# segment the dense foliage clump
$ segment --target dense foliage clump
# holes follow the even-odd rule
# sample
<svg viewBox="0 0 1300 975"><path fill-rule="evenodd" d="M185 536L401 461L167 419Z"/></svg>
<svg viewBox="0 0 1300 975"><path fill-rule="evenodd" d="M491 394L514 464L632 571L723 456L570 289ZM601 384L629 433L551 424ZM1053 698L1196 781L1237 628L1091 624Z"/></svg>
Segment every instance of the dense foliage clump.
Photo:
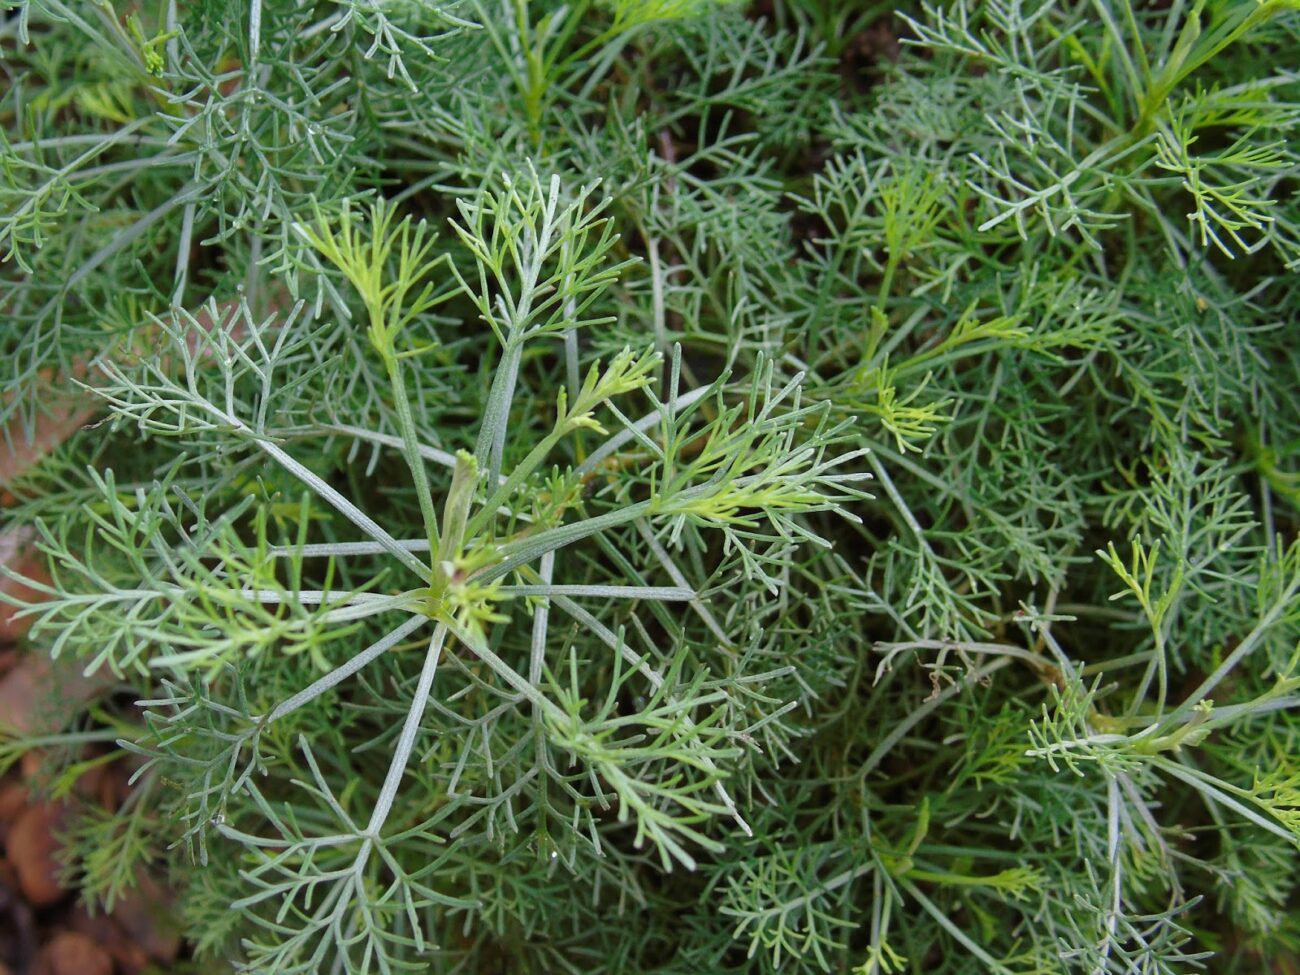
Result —
<svg viewBox="0 0 1300 975"><path fill-rule="evenodd" d="M72 821L69 866L94 902L112 904L146 863L168 866L198 963L269 973L452 972L1256 973L1300 967L1300 333L1300 5L1292 0L967 0L893 10L864 0L501 2L30 0L3 22L0 160L0 416L13 457L87 402L101 417L8 484L7 529L31 531L49 567L22 603L33 651L74 658L117 683L56 736L4 742L0 763L38 744L49 762L131 761L137 790L120 814Z"/></svg>

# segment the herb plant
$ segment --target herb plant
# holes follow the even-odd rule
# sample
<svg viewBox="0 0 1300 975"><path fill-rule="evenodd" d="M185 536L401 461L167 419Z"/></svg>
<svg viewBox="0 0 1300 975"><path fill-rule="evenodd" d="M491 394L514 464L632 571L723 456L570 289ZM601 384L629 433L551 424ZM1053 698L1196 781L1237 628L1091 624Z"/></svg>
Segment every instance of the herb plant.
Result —
<svg viewBox="0 0 1300 975"><path fill-rule="evenodd" d="M1290 0L995 0L893 8L864 0L505 2L29 0L3 23L0 165L5 450L27 457L50 417L90 401L100 418L10 479L6 529L31 532L49 568L16 603L33 651L74 658L116 683L54 736L0 741L0 765L37 746L50 767L83 761L88 748L133 765L136 792L116 816L86 813L67 834L69 868L93 904L111 907L147 864L166 864L198 965L271 973L455 972L1252 973L1300 967L1300 342L1300 4Z"/></svg>

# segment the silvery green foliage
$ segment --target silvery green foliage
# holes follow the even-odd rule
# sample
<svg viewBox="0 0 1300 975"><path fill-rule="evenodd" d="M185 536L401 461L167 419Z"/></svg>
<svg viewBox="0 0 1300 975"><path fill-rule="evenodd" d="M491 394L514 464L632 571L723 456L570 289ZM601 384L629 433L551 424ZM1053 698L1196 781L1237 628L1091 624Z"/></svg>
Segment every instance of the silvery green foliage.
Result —
<svg viewBox="0 0 1300 975"><path fill-rule="evenodd" d="M1251 973L1297 961L1300 753L1300 342L1299 76L1300 14L1291 0L1008 0L909 5L778 0L761 11L700 0L154 3L30 0L5 21L0 182L6 437L19 442L73 396L101 417L13 485L5 522L31 527L49 566L22 612L33 648L112 673L122 689L50 737L0 742L0 766L38 745L57 763L119 748L138 790L116 816L88 810L70 829L73 871L92 899L111 906L145 863L167 864L196 953L256 972L458 972Z"/></svg>

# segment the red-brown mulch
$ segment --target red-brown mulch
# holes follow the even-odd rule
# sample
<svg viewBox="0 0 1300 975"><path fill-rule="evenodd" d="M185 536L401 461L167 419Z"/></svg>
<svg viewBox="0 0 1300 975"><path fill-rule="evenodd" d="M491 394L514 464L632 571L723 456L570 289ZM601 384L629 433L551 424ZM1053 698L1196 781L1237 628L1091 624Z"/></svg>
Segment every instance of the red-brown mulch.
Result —
<svg viewBox="0 0 1300 975"><path fill-rule="evenodd" d="M93 767L81 776L65 799L49 799L49 763L41 751L30 751L0 779L0 975L140 975L167 971L181 952L181 939L169 906L171 897L158 881L144 873L108 914L87 905L77 891L67 886L67 871L60 859L61 837L70 819L88 803L114 812L128 795L130 769L120 762ZM51 665L49 661L0 645L0 723L30 734L44 733L59 724L59 707L74 707L104 689L104 682L80 677L76 666Z"/></svg>

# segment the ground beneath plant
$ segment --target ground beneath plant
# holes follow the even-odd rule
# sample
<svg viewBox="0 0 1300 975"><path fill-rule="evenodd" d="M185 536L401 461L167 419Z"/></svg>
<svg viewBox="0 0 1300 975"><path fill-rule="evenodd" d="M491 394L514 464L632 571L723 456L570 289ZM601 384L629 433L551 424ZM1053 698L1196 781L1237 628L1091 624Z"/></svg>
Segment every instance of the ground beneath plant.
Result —
<svg viewBox="0 0 1300 975"><path fill-rule="evenodd" d="M171 915L169 893L156 878L141 873L135 886L107 913L88 906L70 884L60 859L61 837L75 811L91 803L115 811L128 794L131 770L120 762L89 768L72 783L50 781L48 755L31 750L0 779L0 975L140 975L170 971L181 951L181 938ZM59 707L84 700L96 690L94 682L83 679L75 668L62 668L0 642L0 723L29 733L42 734L58 717Z"/></svg>

